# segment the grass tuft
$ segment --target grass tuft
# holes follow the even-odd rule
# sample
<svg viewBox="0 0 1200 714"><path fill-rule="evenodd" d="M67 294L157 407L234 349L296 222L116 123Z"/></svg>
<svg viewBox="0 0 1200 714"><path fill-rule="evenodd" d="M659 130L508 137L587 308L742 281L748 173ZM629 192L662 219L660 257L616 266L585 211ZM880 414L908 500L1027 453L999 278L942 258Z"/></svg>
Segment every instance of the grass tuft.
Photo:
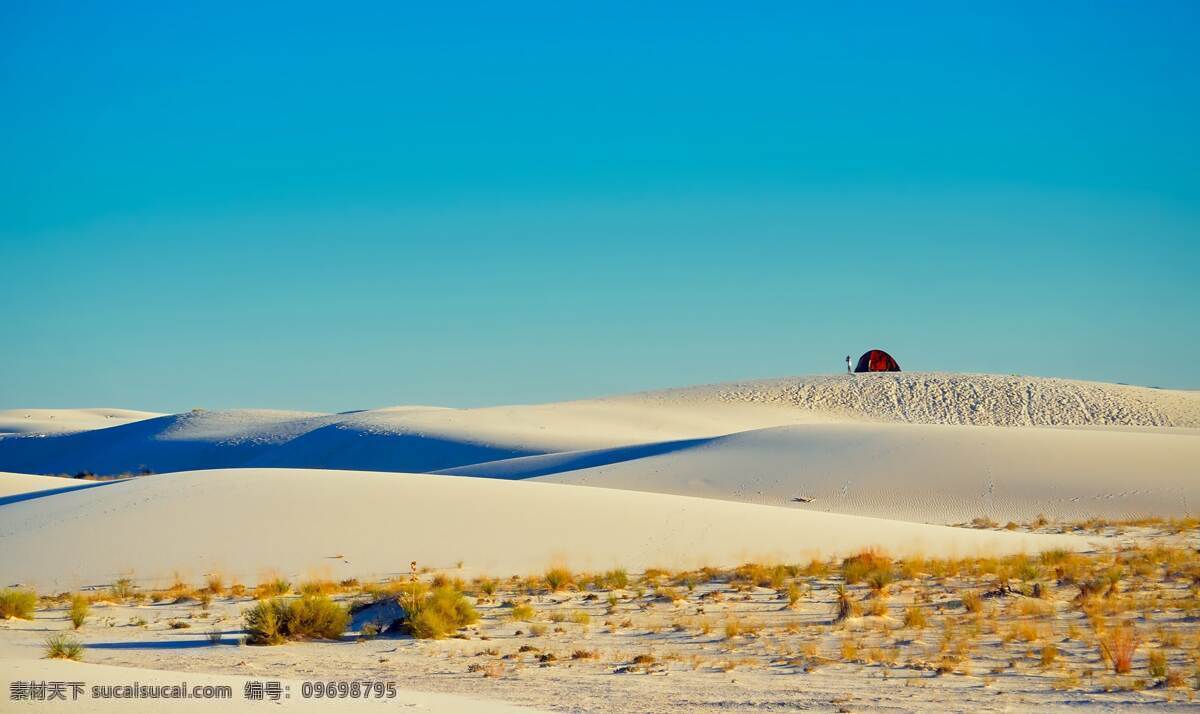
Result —
<svg viewBox="0 0 1200 714"><path fill-rule="evenodd" d="M49 636L46 640L44 646L45 658L54 659L66 659L76 661L82 660L83 646L75 637L61 633Z"/></svg>
<svg viewBox="0 0 1200 714"><path fill-rule="evenodd" d="M90 610L89 599L81 594L75 594L72 598L69 613L69 618L72 624L73 629L77 630L81 628L85 622Z"/></svg>
<svg viewBox="0 0 1200 714"><path fill-rule="evenodd" d="M32 619L37 602L37 593L31 590L22 590L10 588L0 589L0 619L18 618L23 619Z"/></svg>
<svg viewBox="0 0 1200 714"><path fill-rule="evenodd" d="M278 597L261 601L244 613L248 644L275 645L288 640L309 639L336 639L345 631L350 619L349 613L345 607L336 603L326 596L305 596L288 602Z"/></svg>

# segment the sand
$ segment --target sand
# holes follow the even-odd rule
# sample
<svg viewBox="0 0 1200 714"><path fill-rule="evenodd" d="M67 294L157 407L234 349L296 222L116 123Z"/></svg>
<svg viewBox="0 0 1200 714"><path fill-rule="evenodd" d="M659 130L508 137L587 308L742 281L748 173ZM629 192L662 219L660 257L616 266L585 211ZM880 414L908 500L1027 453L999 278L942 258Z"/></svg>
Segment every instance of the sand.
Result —
<svg viewBox="0 0 1200 714"><path fill-rule="evenodd" d="M374 580L407 573L410 560L453 577L531 575L553 565L584 571L806 562L876 547L898 557L984 555L1106 548L1097 535L946 527L977 518L1025 522L1042 513L1054 520L1192 515L1200 494L1200 393L1020 376L905 373L798 377L686 388L563 403L468 409L408 406L336 414L248 409L158 414L111 409L0 411L0 470L0 504L0 574L4 585L23 584L47 592L100 589L127 575L147 589L180 579L197 585L212 572L251 585L270 577ZM779 610L779 593L754 591L718 606L695 595L686 605L657 603L653 593L624 597L633 630L618 624L548 635L564 658L579 646L606 648L604 666L543 668L529 652L507 663L504 677L463 680L467 663L515 650L522 637L497 604L483 605L491 639L306 643L277 648L212 646L194 630L173 631L166 619L183 617L237 635L244 600L217 601L209 613L188 602L101 606L85 630L88 665L37 661L44 633L65 628L62 609L40 609L37 621L0 623L0 663L10 676L114 681L191 680L238 686L256 674L290 680L358 677L400 680L400 704L427 711L503 711L501 700L550 709L668 711L762 707L929 709L955 700L965 708L1044 709L1162 703L1167 694L1078 691L1051 695L1046 672L1013 671L992 683L973 675L928 679L923 670L849 663L830 664L806 675L778 662L779 653L794 647L793 616ZM679 618L703 613L737 607L773 626L772 635L746 642L747 672L729 675L720 661L743 649L678 631ZM646 648L701 654L709 663L694 669L679 662L656 674L616 675L613 670ZM826 581L800 623L829 650L841 635L826 629L833 584ZM68 480L28 474L72 474L82 471L111 475L157 472L111 482ZM579 592L564 600L539 596L538 607L603 609ZM998 670L1024 655L991 642L1001 657L987 664ZM953 599L931 606L940 615L962 606ZM1087 663L1093 649L1079 647L1075 659ZM897 609L917 596L910 589L894 604ZM937 648L918 638L914 651ZM871 631L892 628L884 616Z"/></svg>
<svg viewBox="0 0 1200 714"><path fill-rule="evenodd" d="M426 475L315 470L251 469L202 471L148 476L6 505L0 523L0 570L7 580L54 592L101 586L127 574L147 584L166 584L178 573L194 578L216 571L251 585L276 572L290 577L375 578L407 571L411 560L432 568L461 568L462 573L539 573L553 564L594 571L615 568L729 566L748 561L787 562L850 554L875 545L895 554L957 555L1032 552L1055 547L1087 549L1086 538L982 531L688 497L568 485Z"/></svg>
<svg viewBox="0 0 1200 714"><path fill-rule="evenodd" d="M901 373L827 377L803 377L691 388L555 404L467 409L402 407L337 414L259 410L197 411L146 419L111 428L64 434L11 434L0 437L0 469L25 473L110 474L244 467L327 468L414 472L429 472L518 457L712 437L783 425L887 423L991 425L995 426L1052 425L1178 428L1200 428L1200 397L1197 393L1052 379L930 373Z"/></svg>
<svg viewBox="0 0 1200 714"><path fill-rule="evenodd" d="M1081 520L1092 517L1117 519L1151 515L1185 517L1200 507L1200 432L1189 429L1140 430L876 424L835 424L778 427L707 439L520 458L451 469L444 473L545 481L696 496L931 523L960 523L984 516L1000 522L1032 520L1040 514L1055 520ZM808 503L796 503L795 498L813 499Z"/></svg>
<svg viewBox="0 0 1200 714"><path fill-rule="evenodd" d="M106 428L162 415L157 413L123 409L100 408L88 409L20 409L0 410L0 434L46 434L72 432Z"/></svg>

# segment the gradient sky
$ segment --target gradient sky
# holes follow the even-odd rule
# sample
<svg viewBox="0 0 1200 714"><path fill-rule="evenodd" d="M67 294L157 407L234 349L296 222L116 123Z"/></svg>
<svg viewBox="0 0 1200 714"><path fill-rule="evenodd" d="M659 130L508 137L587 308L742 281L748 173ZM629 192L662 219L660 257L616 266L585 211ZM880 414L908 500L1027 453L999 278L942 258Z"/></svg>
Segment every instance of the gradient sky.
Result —
<svg viewBox="0 0 1200 714"><path fill-rule="evenodd" d="M311 4L55 3L6 0L0 11L0 407L117 406L168 411L199 407L266 407L339 410L408 403L462 406L557 400L687 384L843 370L843 357L875 346L890 350L905 369L1035 374L1186 388L1200 388L1200 5L1194 2L800 3L647 3Z"/></svg>

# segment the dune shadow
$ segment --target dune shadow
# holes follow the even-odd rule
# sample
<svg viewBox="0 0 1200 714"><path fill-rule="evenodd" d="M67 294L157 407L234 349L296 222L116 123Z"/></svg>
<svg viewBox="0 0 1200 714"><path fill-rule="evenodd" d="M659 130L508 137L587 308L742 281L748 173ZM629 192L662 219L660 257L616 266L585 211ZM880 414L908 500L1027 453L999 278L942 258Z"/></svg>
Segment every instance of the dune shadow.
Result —
<svg viewBox="0 0 1200 714"><path fill-rule="evenodd" d="M199 639L186 639L159 641L111 642L88 643L84 646L89 649L110 650L167 650L205 648L226 645L238 645L237 639L221 640L215 643L207 638Z"/></svg>
<svg viewBox="0 0 1200 714"><path fill-rule="evenodd" d="M118 480L112 480L110 481L86 481L58 488L44 490L12 495L4 497L0 497L0 506L8 505L69 492L83 490L119 482Z"/></svg>
<svg viewBox="0 0 1200 714"><path fill-rule="evenodd" d="M611 448L527 456L501 460L476 463L466 466L440 470L433 473L448 475L474 476L515 480L524 479L608 465L676 452L699 447L713 442L723 437L707 437L703 438L659 442Z"/></svg>
<svg viewBox="0 0 1200 714"><path fill-rule="evenodd" d="M511 449L420 434L383 432L379 433L332 423L308 432L247 462L246 467L299 468L314 468L421 473L490 461L502 460L542 453L534 451Z"/></svg>

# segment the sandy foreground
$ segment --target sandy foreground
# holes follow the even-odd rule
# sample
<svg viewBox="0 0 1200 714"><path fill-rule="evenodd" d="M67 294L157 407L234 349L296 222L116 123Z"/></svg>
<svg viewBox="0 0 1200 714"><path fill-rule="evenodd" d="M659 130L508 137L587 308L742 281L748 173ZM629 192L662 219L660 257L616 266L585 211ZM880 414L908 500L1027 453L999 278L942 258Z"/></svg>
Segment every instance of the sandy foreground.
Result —
<svg viewBox="0 0 1200 714"><path fill-rule="evenodd" d="M790 378L670 390L584 401L478 409L399 407L335 414L265 410L192 411L170 416L116 409L14 410L0 413L0 470L0 504L0 586L32 587L42 595L82 592L94 605L78 637L85 646L83 664L40 659L47 635L69 630L65 600L41 600L34 620L0 621L0 666L13 677L106 683L191 680L233 686L236 707L330 708L330 701L245 702L245 682L270 677L297 687L330 678L396 682L394 705L425 711L503 711L513 705L560 711L697 711L751 708L838 710L1026 710L1189 706L1199 650L1195 509L1200 500L1200 395L1192 392L1016 376L904 373ZM423 579L456 583L470 594L482 620L448 640L372 635L357 624L340 639L261 647L243 645L242 612L255 603L251 592L198 594L210 579L250 587L276 579L320 585L346 606L367 601L408 578L414 560ZM1130 674L1114 674L1099 654L1105 637L1128 624L1143 637ZM883 589L845 578L839 562L868 548L889 557ZM538 580L552 566L577 574L576 584L558 592ZM110 599L103 594L121 578L147 597ZM629 583L617 588L584 576L609 571L628 573ZM140 476L100 482L43 475L79 473ZM1171 675L1149 675L1154 651L1163 655ZM130 710L128 703L89 703L89 710ZM229 705L190 701L186 707L216 712ZM837 618L842 586L854 612ZM342 702L337 707L381 709L380 702ZM478 590L491 576L501 585L493 596ZM965 607L970 593L986 596L977 610ZM516 605L530 606L536 614L514 619Z"/></svg>

